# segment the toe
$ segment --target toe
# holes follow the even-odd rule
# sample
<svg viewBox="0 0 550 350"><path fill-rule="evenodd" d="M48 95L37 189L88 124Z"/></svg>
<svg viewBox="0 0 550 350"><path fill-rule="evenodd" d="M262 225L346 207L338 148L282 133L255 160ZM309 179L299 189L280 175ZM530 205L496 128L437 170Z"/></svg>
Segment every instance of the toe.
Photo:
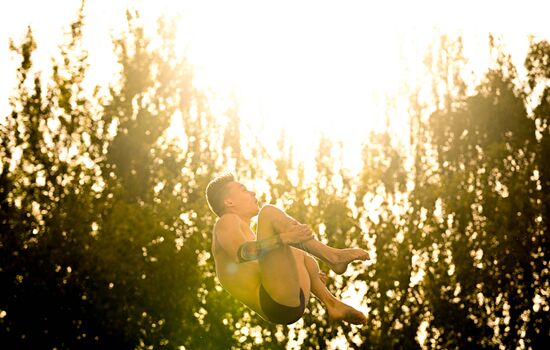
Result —
<svg viewBox="0 0 550 350"><path fill-rule="evenodd" d="M355 322L357 324L363 325L367 323L367 319L365 315L361 313L358 315L357 316Z"/></svg>

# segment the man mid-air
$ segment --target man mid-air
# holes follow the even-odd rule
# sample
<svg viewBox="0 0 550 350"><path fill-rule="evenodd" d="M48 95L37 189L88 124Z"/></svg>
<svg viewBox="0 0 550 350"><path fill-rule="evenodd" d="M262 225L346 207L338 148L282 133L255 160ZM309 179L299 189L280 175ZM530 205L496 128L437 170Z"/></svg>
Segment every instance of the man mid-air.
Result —
<svg viewBox="0 0 550 350"><path fill-rule="evenodd" d="M338 249L327 246L316 239L308 226L301 224L281 210L271 205L265 205L260 209L254 192L250 191L229 173L215 178L207 185L206 196L210 208L219 218L214 226L212 248L218 280L229 293L265 319L275 324L290 324L300 320L312 292L326 306L329 318L335 321L344 321L354 324L364 324L367 320L364 314L335 298L326 288L324 278L315 259L310 254L324 261L336 274L343 274L351 261L368 259L368 253L362 249ZM253 232L250 227L252 218L258 215L257 234Z"/></svg>

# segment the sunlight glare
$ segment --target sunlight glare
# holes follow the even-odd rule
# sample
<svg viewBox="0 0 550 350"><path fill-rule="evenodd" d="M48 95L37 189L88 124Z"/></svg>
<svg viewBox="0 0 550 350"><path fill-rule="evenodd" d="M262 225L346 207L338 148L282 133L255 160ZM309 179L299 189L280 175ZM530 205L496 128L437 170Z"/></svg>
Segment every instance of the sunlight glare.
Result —
<svg viewBox="0 0 550 350"><path fill-rule="evenodd" d="M127 0L114 3L106 0L86 2L85 48L90 54L90 78L86 81L88 88L110 81L117 71L110 41L112 36L124 29L125 10L128 5L137 9L145 25L154 29L156 19L163 14L178 19L177 48L196 69L195 83L219 96L233 96L239 101L243 137L262 141L264 147L276 155L276 141L282 129L294 147L296 161L312 163L320 134L344 142L344 165L354 171L360 168L361 148L369 132L385 130L388 126L403 144L407 142L407 97L412 88L426 85L426 73L423 67L423 58L431 42L443 32L452 36L463 34L465 54L471 62L471 69L478 77L488 65L487 35L490 31L499 36L512 54L515 63L521 65L528 46L527 34L550 37L550 27L545 25L544 11L529 11L550 6L538 0L526 1L521 7L499 6L499 17L489 15L498 2L468 0L449 11L449 2L430 0L410 2L396 0L376 3L360 1L281 1L276 3L246 0L226 1ZM5 12L0 19L2 32L16 39L21 38L27 24L33 24L39 45L36 56L38 70L47 67L53 48L61 42L62 27L66 27L78 8L78 2L54 1L47 3L28 0L14 3L8 17ZM3 54L0 58L3 73L12 74L13 63ZM6 96L11 88L11 84L2 84L1 96ZM0 108L3 116L8 113L4 101ZM2 44L7 48L7 37L2 35Z"/></svg>

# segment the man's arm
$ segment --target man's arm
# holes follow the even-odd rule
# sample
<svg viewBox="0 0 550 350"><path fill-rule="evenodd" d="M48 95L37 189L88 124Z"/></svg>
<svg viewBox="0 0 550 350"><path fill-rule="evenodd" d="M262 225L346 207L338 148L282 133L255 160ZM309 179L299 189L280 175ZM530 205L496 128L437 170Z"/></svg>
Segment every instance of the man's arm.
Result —
<svg viewBox="0 0 550 350"><path fill-rule="evenodd" d="M259 241L246 239L246 234L242 231L240 218L235 215L226 215L220 219L216 227L215 234L219 244L233 260L239 263L256 260L265 254L283 245L283 243L278 235Z"/></svg>
<svg viewBox="0 0 550 350"><path fill-rule="evenodd" d="M284 231L261 240L249 241L242 244L237 251L237 257L239 262L245 262L259 259L268 253L285 245L290 245L302 250L307 251L302 243L314 238L312 233L308 226L295 222Z"/></svg>
<svg viewBox="0 0 550 350"><path fill-rule="evenodd" d="M237 254L237 258L239 263L257 260L263 256L271 251L280 247L284 245L279 235L274 235L274 236L266 238L262 240L250 241L243 243L238 249Z"/></svg>
<svg viewBox="0 0 550 350"><path fill-rule="evenodd" d="M216 228L216 236L220 245L229 255L233 259L240 263L256 260L273 250L279 248L285 244L289 244L305 251L301 246L301 242L304 242L313 238L311 231L306 225L302 225L297 223L284 232L262 240L256 241L247 240L245 235L241 228L240 218L235 215L226 215L220 219Z"/></svg>

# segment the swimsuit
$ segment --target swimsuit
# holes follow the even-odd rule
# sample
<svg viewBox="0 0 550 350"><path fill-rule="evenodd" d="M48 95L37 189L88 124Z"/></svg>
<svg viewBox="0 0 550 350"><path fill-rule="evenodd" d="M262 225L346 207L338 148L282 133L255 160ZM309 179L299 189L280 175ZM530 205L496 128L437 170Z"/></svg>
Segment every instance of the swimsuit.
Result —
<svg viewBox="0 0 550 350"><path fill-rule="evenodd" d="M302 317L305 307L305 299L303 291L300 288L300 305L296 307L291 307L280 304L273 300L261 284L260 285L260 289L259 296L261 308L270 321L274 323L287 325L295 322Z"/></svg>

